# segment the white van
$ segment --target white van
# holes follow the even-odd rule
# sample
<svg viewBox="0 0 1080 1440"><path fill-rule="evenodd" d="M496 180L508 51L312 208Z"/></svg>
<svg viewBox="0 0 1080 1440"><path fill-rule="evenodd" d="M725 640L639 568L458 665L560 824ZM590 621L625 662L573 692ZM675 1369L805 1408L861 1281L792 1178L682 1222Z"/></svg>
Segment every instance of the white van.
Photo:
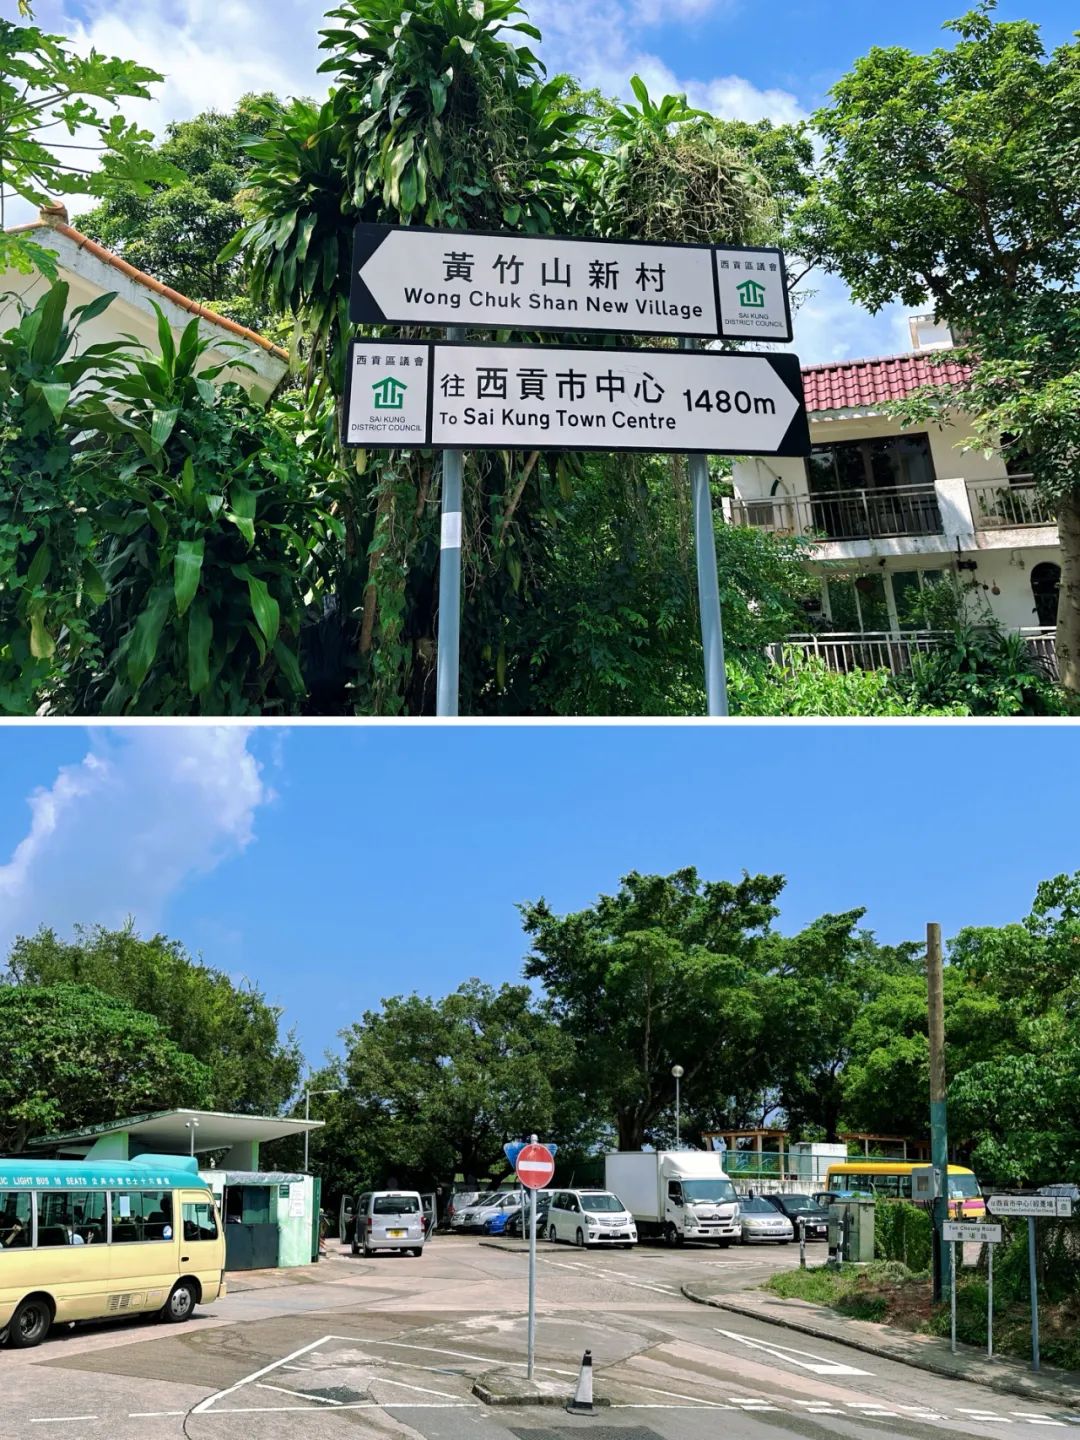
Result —
<svg viewBox="0 0 1080 1440"><path fill-rule="evenodd" d="M630 1249L637 1241L637 1231L634 1219L617 1196L609 1191L592 1188L553 1192L547 1218L547 1236L552 1243L562 1240L584 1247L590 1245L620 1245Z"/></svg>
<svg viewBox="0 0 1080 1440"><path fill-rule="evenodd" d="M378 1250L391 1249L404 1250L416 1257L422 1256L425 1239L425 1222L422 1202L418 1191L373 1191L361 1195L357 1198L351 1245L352 1254L369 1256Z"/></svg>

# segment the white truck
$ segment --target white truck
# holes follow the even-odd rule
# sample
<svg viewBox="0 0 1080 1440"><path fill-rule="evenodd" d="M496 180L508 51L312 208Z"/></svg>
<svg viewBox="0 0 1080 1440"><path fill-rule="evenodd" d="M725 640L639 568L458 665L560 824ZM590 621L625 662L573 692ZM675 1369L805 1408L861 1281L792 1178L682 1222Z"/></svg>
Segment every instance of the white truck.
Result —
<svg viewBox="0 0 1080 1440"><path fill-rule="evenodd" d="M605 1181L607 1189L617 1195L635 1220L640 1238L660 1238L670 1245L681 1244L686 1240L713 1241L725 1248L741 1237L741 1224L737 1193L723 1169L721 1153L701 1151L671 1152L621 1152L605 1155Z"/></svg>

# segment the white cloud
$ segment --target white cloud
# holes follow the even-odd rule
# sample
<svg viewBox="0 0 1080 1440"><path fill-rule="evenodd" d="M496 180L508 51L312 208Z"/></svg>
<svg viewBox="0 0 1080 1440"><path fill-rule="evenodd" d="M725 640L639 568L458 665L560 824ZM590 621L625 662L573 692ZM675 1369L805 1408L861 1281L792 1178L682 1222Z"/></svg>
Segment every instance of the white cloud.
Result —
<svg viewBox="0 0 1080 1440"><path fill-rule="evenodd" d="M187 882L244 850L253 839L256 813L274 797L249 746L249 732L240 727L156 727L95 731L89 752L79 764L62 768L50 787L38 789L29 797L30 825L7 865L0 865L0 957L15 937L46 924L67 935L75 922L119 925L131 913L144 930L160 926L168 902Z"/></svg>

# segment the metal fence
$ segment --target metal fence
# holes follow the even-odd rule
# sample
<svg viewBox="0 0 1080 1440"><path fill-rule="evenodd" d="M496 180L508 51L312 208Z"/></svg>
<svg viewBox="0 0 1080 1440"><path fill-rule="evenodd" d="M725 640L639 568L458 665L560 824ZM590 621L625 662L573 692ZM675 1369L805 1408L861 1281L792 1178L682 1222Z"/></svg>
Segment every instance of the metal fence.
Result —
<svg viewBox="0 0 1080 1440"><path fill-rule="evenodd" d="M768 647L769 659L783 666L791 653L816 656L831 670L841 673L849 673L859 670L885 669L896 675L909 672L913 655L932 651L948 644L953 638L950 632L919 631L897 632L842 632L788 637L784 642ZM1049 679L1057 679L1057 667L1052 626L1020 630L1029 648Z"/></svg>
<svg viewBox="0 0 1080 1440"><path fill-rule="evenodd" d="M829 492L799 497L775 496L758 500L735 499L731 502L733 522L779 534L796 534L836 540L935 535L944 533L936 489L932 484Z"/></svg>
<svg viewBox="0 0 1080 1440"><path fill-rule="evenodd" d="M1034 478L1025 474L989 480L967 481L968 498L976 529L1019 528L1057 525L1053 508L1038 492Z"/></svg>

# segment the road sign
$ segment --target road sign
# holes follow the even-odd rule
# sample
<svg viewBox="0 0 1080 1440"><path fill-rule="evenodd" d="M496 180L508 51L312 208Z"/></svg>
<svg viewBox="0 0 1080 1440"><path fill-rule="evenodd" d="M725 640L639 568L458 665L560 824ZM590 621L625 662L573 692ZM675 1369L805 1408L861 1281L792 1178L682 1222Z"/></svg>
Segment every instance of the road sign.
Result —
<svg viewBox="0 0 1080 1440"><path fill-rule="evenodd" d="M995 1195L988 1197L987 1206L994 1215L1007 1215L1052 1218L1069 1218L1072 1214L1072 1199L1056 1196L1016 1196Z"/></svg>
<svg viewBox="0 0 1080 1440"><path fill-rule="evenodd" d="M519 331L595 332L790 341L791 332L784 260L778 249L674 245L360 224L355 228L350 320L359 324L453 325Z"/></svg>
<svg viewBox="0 0 1080 1440"><path fill-rule="evenodd" d="M515 1171L522 1185L531 1189L543 1188L549 1184L554 1174L555 1162L550 1150L545 1145L530 1143L521 1150L515 1163Z"/></svg>
<svg viewBox="0 0 1080 1440"><path fill-rule="evenodd" d="M794 355L727 354L715 351L693 351L377 341L355 341L351 348L344 418L344 443L349 446L395 448L587 450L802 456L810 453L799 361Z"/></svg>
<svg viewBox="0 0 1080 1440"><path fill-rule="evenodd" d="M1002 1242L1003 1230L1000 1225L973 1223L945 1222L943 1226L943 1239L947 1242L974 1242L994 1244Z"/></svg>

